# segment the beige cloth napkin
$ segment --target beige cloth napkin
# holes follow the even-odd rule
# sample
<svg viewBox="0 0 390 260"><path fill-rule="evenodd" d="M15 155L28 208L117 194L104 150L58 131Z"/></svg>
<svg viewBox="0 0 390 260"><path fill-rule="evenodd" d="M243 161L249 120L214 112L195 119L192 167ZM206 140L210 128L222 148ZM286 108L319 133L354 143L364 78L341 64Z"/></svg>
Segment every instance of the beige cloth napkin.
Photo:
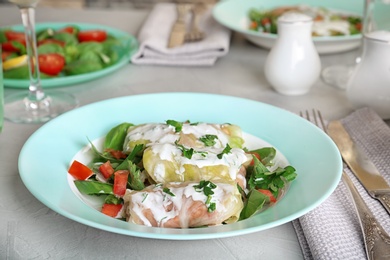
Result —
<svg viewBox="0 0 390 260"><path fill-rule="evenodd" d="M138 38L140 45L138 52L133 55L131 61L135 64L183 66L209 66L214 64L218 58L227 54L229 49L230 39L231 32L213 19L211 8L206 12L200 21L199 28L203 30L206 36L202 41L185 43L184 45L174 48L167 48L168 41L172 26L177 18L177 13L175 4L171 3L160 3L155 5L140 31Z"/></svg>
<svg viewBox="0 0 390 260"><path fill-rule="evenodd" d="M339 185L331 196L323 203L320 206L293 222L305 259L366 259L364 244L362 234L352 200L343 182L340 181ZM379 171L390 185L390 128L374 111L368 108L363 108L354 112L345 118L340 120L353 139L363 151L373 162ZM366 191L348 168L345 171L353 181L359 192L370 209L386 231L390 234L390 217L380 203L374 199L370 197Z"/></svg>

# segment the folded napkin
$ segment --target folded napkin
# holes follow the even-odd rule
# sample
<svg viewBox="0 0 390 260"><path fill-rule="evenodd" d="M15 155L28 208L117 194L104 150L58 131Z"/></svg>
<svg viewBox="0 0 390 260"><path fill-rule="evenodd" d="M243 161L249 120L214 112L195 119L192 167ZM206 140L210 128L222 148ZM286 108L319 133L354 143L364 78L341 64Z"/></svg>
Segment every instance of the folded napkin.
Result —
<svg viewBox="0 0 390 260"><path fill-rule="evenodd" d="M132 63L137 64L162 65L183 66L183 65L194 66L208 66L212 65L216 62L217 58L226 55L229 49L230 39L230 30L217 23L213 18L211 14L211 8L205 12L204 16L200 20L199 28L204 31L206 37L202 40L197 42L186 42L184 45L173 48L167 48L169 38L172 27L177 17L176 5L172 3L158 3L154 7L140 31L138 38L140 45L139 51L132 56Z"/></svg>
<svg viewBox="0 0 390 260"><path fill-rule="evenodd" d="M323 203L320 206L293 222L305 259L366 259L364 243L361 229L359 225L358 218L348 191L341 180L333 194ZM390 128L374 111L368 108L363 108L354 112L341 120L342 123L353 139L363 151L373 162L386 181L390 184ZM388 233L390 233L390 218L388 214L378 201L370 197L363 187L347 167L345 171L353 181L359 192L367 204L374 215Z"/></svg>

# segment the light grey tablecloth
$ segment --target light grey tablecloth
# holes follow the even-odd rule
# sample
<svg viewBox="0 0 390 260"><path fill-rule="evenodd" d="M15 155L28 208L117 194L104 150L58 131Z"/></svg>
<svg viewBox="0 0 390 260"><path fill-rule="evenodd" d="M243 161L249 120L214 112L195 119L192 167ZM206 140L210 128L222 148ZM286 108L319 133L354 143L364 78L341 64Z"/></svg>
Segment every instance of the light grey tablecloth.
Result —
<svg viewBox="0 0 390 260"><path fill-rule="evenodd" d="M323 203L317 208L298 219L292 222L297 233L305 258L306 259L366 259L364 244L362 234L352 200L343 182L340 182L333 194ZM372 110L365 107L354 112L341 120L346 129L357 144L372 161L390 185L390 127ZM385 210L379 202L370 197L350 170L346 167L345 172L350 176L362 197L385 230L390 234L390 216Z"/></svg>
<svg viewBox="0 0 390 260"><path fill-rule="evenodd" d="M214 64L218 58L227 54L229 49L231 32L213 19L210 8L205 13L201 19L199 25L200 29L204 31L205 37L202 41L194 42L186 42L184 45L173 48L167 48L168 41L172 26L176 19L177 13L175 4L169 3L159 3L154 7L140 31L138 37L140 44L138 52L133 55L132 60L133 64L156 65L185 66L209 66Z"/></svg>

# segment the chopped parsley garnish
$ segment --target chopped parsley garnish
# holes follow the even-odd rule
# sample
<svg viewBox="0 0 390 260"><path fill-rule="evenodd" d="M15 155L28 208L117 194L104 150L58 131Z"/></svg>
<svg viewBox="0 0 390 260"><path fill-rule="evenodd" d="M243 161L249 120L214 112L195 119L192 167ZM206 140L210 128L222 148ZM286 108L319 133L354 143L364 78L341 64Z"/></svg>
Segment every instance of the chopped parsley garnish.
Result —
<svg viewBox="0 0 390 260"><path fill-rule="evenodd" d="M173 120L168 120L165 122L169 125L173 126L175 128L175 132L180 132L182 129L183 124L184 123Z"/></svg>
<svg viewBox="0 0 390 260"><path fill-rule="evenodd" d="M145 201L148 196L148 193L143 193L143 198L142 203Z"/></svg>
<svg viewBox="0 0 390 260"><path fill-rule="evenodd" d="M228 154L231 150L231 146L230 148L229 144L227 144L223 151L219 154L217 155L218 159L222 159L222 158L224 154Z"/></svg>
<svg viewBox="0 0 390 260"><path fill-rule="evenodd" d="M219 138L215 135L213 135L207 134L203 136L198 139L206 145L204 146L212 146L216 144L215 139L217 139Z"/></svg>
<svg viewBox="0 0 390 260"><path fill-rule="evenodd" d="M207 152L197 151L196 151L192 148L187 148L182 145L177 142L179 141L175 141L175 143L177 146L182 152L184 157L189 158L187 159L191 159L194 153L197 153L204 157L206 156Z"/></svg>
<svg viewBox="0 0 390 260"><path fill-rule="evenodd" d="M214 194L213 188L214 190L217 186L217 185L209 181L201 180L203 181L200 181L199 185L195 185L193 186L196 192L203 192L207 197L205 204L207 206L208 210L208 212L213 212L216 208L216 204L213 202L211 202L212 195Z"/></svg>
<svg viewBox="0 0 390 260"><path fill-rule="evenodd" d="M168 194L173 197L176 195L174 194L170 191L170 189L165 187L164 189L163 187L163 192Z"/></svg>

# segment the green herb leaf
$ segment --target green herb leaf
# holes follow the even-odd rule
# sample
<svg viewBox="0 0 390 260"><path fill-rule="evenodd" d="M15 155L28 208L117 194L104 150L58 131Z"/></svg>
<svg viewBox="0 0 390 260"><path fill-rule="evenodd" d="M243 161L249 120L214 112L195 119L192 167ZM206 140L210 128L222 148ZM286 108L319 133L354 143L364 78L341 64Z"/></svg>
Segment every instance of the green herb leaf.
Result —
<svg viewBox="0 0 390 260"><path fill-rule="evenodd" d="M122 151L123 149L123 145L125 138L127 134L127 131L130 126L134 125L130 123L122 123L113 128L107 133L104 144L104 150L109 149L117 150Z"/></svg>
<svg viewBox="0 0 390 260"><path fill-rule="evenodd" d="M249 192L249 193L246 201L244 205L243 209L240 214L240 220L246 219L250 217L263 208L264 204L269 201L269 197L260 192L255 189L254 189Z"/></svg>
<svg viewBox="0 0 390 260"><path fill-rule="evenodd" d="M182 129L183 124L184 123L173 120L168 120L165 122L169 125L173 126L175 128L175 132L180 132Z"/></svg>
<svg viewBox="0 0 390 260"><path fill-rule="evenodd" d="M224 154L228 154L231 150L231 146L230 148L229 144L227 144L223 151L219 154L217 155L218 159L222 159L222 158Z"/></svg>
<svg viewBox="0 0 390 260"><path fill-rule="evenodd" d="M112 204L117 205L122 203L123 201L123 199L121 198L116 197L118 196L113 195L109 195L105 198L104 203L107 204Z"/></svg>
<svg viewBox="0 0 390 260"><path fill-rule="evenodd" d="M260 156L261 160L262 163L266 166L271 166L274 164L273 161L276 155L276 149L272 147L263 147L263 148L255 150L250 151L250 153L256 153Z"/></svg>
<svg viewBox="0 0 390 260"><path fill-rule="evenodd" d="M165 187L164 189L163 187L163 192L164 192L168 194L173 197L176 195L174 194L170 191L170 189Z"/></svg>
<svg viewBox="0 0 390 260"><path fill-rule="evenodd" d="M104 183L97 181L89 181L75 180L74 182L77 188L82 194L91 195L108 195L113 194L113 186L112 184Z"/></svg>
<svg viewBox="0 0 390 260"><path fill-rule="evenodd" d="M218 138L216 135L212 135L206 134L208 135L205 135L199 138L199 140L205 144L205 146L212 146L216 144L215 139L219 139Z"/></svg>

